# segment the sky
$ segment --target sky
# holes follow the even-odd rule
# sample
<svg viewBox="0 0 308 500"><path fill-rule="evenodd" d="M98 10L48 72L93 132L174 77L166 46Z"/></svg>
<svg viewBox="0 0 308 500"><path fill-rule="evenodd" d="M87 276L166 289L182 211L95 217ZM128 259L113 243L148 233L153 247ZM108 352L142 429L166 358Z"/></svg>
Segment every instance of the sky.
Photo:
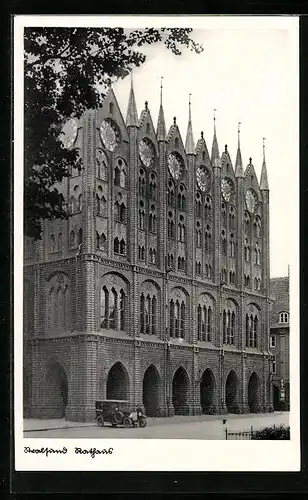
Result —
<svg viewBox="0 0 308 500"><path fill-rule="evenodd" d="M160 97L161 76L163 76L163 101L167 130L171 125L175 115L184 143L187 129L189 93L191 93L193 133L196 142L202 130L209 150L211 149L213 133L213 115L216 108L216 124L220 153L226 143L234 164L236 154L238 122L241 122L240 135L243 164L247 166L250 156L259 180L261 171L263 150L262 145L264 136L270 195L270 234L271 276L286 276L292 258L291 254L294 249L294 241L286 227L292 227L298 222L294 208L297 202L298 156L298 102L297 98L298 76L296 70L297 54L292 30L281 28L265 28L261 26L253 28L194 29L191 37L203 45L204 50L200 55L185 49L181 56L175 56L162 45L154 45L141 49L148 56L144 64L133 71L133 78L138 114L144 109L144 101L148 101L153 121L156 128ZM114 85L115 93L125 119L131 78L125 78Z"/></svg>

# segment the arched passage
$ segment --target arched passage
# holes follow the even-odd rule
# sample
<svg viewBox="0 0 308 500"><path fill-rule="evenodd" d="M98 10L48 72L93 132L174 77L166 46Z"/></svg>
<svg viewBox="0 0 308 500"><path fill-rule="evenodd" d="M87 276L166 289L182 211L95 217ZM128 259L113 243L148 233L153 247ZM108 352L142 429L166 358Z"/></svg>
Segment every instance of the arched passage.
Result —
<svg viewBox="0 0 308 500"><path fill-rule="evenodd" d="M188 376L186 372L183 367L179 367L175 373L173 378L172 385L172 401L174 408L175 415L187 415L189 412L188 401L188 391L189 385Z"/></svg>
<svg viewBox="0 0 308 500"><path fill-rule="evenodd" d="M227 380L226 378L225 397L226 405L228 413L237 413L238 409L237 397L238 387L238 379L234 371L232 369L228 375Z"/></svg>
<svg viewBox="0 0 308 500"><path fill-rule="evenodd" d="M157 369L151 364L147 369L144 375L143 380L143 404L145 408L146 415L152 417L158 416L159 412L159 402L160 382L160 378Z"/></svg>
<svg viewBox="0 0 308 500"><path fill-rule="evenodd" d="M275 383L273 386L273 406L275 411L278 410L279 410L280 404L280 393L279 388Z"/></svg>
<svg viewBox="0 0 308 500"><path fill-rule="evenodd" d="M68 385L67 376L65 371L63 367L60 363L56 362L49 369L46 376L46 399L48 402L50 418L64 418L66 409L68 402Z"/></svg>
<svg viewBox="0 0 308 500"><path fill-rule="evenodd" d="M203 373L200 385L200 404L202 409L202 413L207 413L211 412L211 409L214 403L215 383L214 375L210 369L206 369Z"/></svg>
<svg viewBox="0 0 308 500"><path fill-rule="evenodd" d="M117 363L113 365L108 374L106 395L107 399L129 400L129 377L127 372L123 365L118 361Z"/></svg>
<svg viewBox="0 0 308 500"><path fill-rule="evenodd" d="M251 413L256 413L259 411L259 407L260 401L259 403L260 396L259 398L260 387L259 378L258 376L254 371L249 378L248 387L248 401L249 409Z"/></svg>

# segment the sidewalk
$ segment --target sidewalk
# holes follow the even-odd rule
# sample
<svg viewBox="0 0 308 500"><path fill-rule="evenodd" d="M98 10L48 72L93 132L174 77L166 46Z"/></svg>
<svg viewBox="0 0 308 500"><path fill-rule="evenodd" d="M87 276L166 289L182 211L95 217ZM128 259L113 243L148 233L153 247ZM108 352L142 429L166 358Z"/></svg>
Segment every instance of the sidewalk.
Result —
<svg viewBox="0 0 308 500"><path fill-rule="evenodd" d="M267 417L271 416L273 417L284 414L288 414L290 412L275 412L273 413L243 414L210 415L186 416L178 416L157 418L153 417L148 417L147 419L149 427L150 426L195 422L216 421L221 421L225 419L228 421L233 420L237 420L260 417ZM95 421L91 422L77 422L67 421L64 419L51 419L47 420L41 419L24 419L24 432L37 431L43 431L55 429L81 428L84 427L96 427Z"/></svg>

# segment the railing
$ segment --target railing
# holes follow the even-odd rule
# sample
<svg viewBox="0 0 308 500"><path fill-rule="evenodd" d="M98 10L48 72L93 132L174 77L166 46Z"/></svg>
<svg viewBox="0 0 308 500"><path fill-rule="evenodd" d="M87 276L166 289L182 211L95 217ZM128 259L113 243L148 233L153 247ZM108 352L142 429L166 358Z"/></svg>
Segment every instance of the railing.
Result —
<svg viewBox="0 0 308 500"><path fill-rule="evenodd" d="M225 428L225 439L228 440L251 440L254 432L253 429L252 425L251 428L249 431L244 431L232 432Z"/></svg>

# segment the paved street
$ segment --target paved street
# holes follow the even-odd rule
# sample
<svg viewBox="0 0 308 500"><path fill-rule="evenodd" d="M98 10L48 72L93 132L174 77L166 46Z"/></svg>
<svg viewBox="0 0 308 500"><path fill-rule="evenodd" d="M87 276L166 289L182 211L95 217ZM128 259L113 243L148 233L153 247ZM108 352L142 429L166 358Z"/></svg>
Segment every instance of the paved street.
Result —
<svg viewBox="0 0 308 500"><path fill-rule="evenodd" d="M277 425L282 424L289 425L289 412L276 412L271 414L235 415L227 415L223 417L228 421L223 425L222 421L222 416L204 416L186 417L177 416L169 418L148 418L148 423L146 428L134 428L130 429L120 428L114 428L107 426L102 428L97 427L95 423L81 423L67 422L63 420L42 420L24 419L24 438L119 438L131 438L136 439L140 438L151 439L205 439L210 440L225 439L225 426L230 431L241 431L250 430L251 425L255 431L256 430L273 424Z"/></svg>

